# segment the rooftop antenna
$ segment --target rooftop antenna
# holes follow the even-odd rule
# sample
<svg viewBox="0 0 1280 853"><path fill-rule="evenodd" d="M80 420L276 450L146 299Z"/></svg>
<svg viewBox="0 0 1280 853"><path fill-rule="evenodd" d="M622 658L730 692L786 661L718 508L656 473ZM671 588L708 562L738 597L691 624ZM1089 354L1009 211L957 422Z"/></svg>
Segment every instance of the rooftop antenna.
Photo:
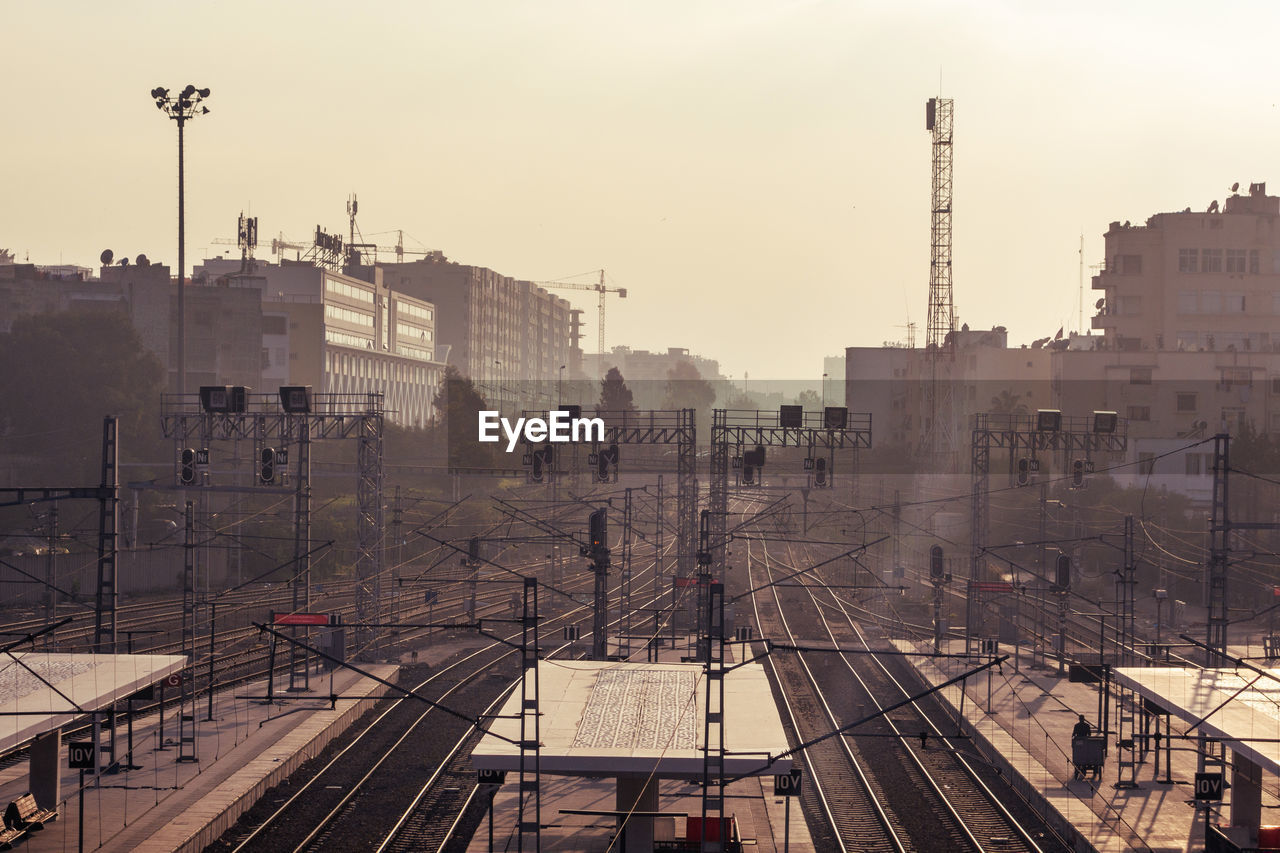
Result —
<svg viewBox="0 0 1280 853"><path fill-rule="evenodd" d="M1083 231L1081 229L1079 249L1079 296L1078 319L1077 329L1079 334L1084 334L1083 317L1084 291L1084 259L1083 255L1084 243Z"/></svg>

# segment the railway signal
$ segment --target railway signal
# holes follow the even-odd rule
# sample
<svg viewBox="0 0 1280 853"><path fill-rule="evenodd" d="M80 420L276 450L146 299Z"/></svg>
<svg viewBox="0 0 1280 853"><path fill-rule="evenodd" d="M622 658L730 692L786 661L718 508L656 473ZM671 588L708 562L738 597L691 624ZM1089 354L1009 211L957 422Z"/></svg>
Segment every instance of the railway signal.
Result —
<svg viewBox="0 0 1280 853"><path fill-rule="evenodd" d="M1056 563L1055 580L1055 587L1059 590L1069 590L1071 586L1071 557L1064 553L1058 555Z"/></svg>
<svg viewBox="0 0 1280 853"><path fill-rule="evenodd" d="M814 471L814 485L818 488L825 488L829 486L828 470L828 463L826 458L820 457L815 460Z"/></svg>
<svg viewBox="0 0 1280 853"><path fill-rule="evenodd" d="M1086 471L1086 461L1083 459L1075 459L1072 464L1071 489L1081 489L1085 487L1086 483L1085 477Z"/></svg>
<svg viewBox="0 0 1280 853"><path fill-rule="evenodd" d="M195 460L195 451L191 448L183 448L180 455L180 480L183 485L189 485L194 483L196 477Z"/></svg>
<svg viewBox="0 0 1280 853"><path fill-rule="evenodd" d="M275 479L276 457L276 452L274 448L268 447L264 447L261 452L260 459L261 464L259 474L261 482L265 484L269 484L273 483Z"/></svg>

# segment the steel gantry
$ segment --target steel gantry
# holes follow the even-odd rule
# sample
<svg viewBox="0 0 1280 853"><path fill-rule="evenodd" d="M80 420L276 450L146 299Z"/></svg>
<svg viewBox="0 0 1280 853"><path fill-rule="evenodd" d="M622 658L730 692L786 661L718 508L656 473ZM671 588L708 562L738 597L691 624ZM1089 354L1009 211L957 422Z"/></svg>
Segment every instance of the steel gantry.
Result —
<svg viewBox="0 0 1280 853"><path fill-rule="evenodd" d="M783 411L734 410L716 409L713 413L711 436L709 514L707 548L710 554L711 575L722 578L726 561L729 474L732 448L734 460L742 456L742 448L807 447L811 459L816 448L826 450L829 455L839 449L855 449L872 447L871 415L847 413L845 418L830 419L826 412L795 412L799 417L785 425ZM706 604L702 599L703 587L700 583L699 614L705 610Z"/></svg>
<svg viewBox="0 0 1280 853"><path fill-rule="evenodd" d="M1041 410L1033 414L975 413L971 445L971 472L972 476L970 573L966 612L966 651L973 642L974 595L990 590L985 585L995 582L981 570L989 526L990 458L992 449L1009 449L1009 475L1015 476L1015 459L1020 451L1025 451L1027 464L1025 473L1030 474L1038 464L1038 454L1042 452L1082 453L1087 460L1096 452L1123 452L1127 446L1127 422L1112 412L1097 411L1087 416L1064 416L1058 410Z"/></svg>
<svg viewBox="0 0 1280 853"><path fill-rule="evenodd" d="M692 577L696 550L697 508L698 487L696 473L696 422L693 408L673 410L602 411L588 413L585 417L599 417L604 423L603 438L597 442L593 434L590 443L592 450L591 458L598 458L599 453L612 445L675 445L677 453L677 577ZM561 465L559 461L565 457L556 447L548 473L553 484L560 473L578 474L576 466L580 460L578 453L569 454L570 466ZM549 411L524 411L524 417L547 418ZM620 464L625 470L625 457Z"/></svg>
<svg viewBox="0 0 1280 853"><path fill-rule="evenodd" d="M356 439L357 449L358 554L356 564L356 654L366 655L374 651L378 633L368 625L381 623L381 540L383 532L383 449L384 419L383 396L379 391L362 394L311 393L309 385L282 388L279 394L253 393L231 388L211 399L206 393L162 396L162 426L164 435L174 441L174 456L179 488L286 495L295 497L295 558L290 568L294 612L304 612L310 605L310 442L318 440ZM253 443L255 460L263 460L263 468L254 479L255 486L212 484L212 461L207 443L244 440ZM287 469L291 445L294 449L293 488L287 487L283 470L269 480L263 476L268 457ZM291 688L299 676L306 682L306 663L296 673L291 669ZM187 458L195 458L195 471L185 471ZM193 448L196 439L206 444Z"/></svg>

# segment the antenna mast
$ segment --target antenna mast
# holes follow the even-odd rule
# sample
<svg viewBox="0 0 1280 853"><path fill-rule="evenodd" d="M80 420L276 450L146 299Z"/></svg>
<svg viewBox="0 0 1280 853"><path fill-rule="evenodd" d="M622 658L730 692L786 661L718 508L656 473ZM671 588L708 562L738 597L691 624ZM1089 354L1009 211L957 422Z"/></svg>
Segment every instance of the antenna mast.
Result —
<svg viewBox="0 0 1280 853"><path fill-rule="evenodd" d="M928 421L926 425L925 449L935 455L954 451L953 430L953 397L950 378L938 376L943 369L940 363L945 356L948 362L954 361L954 343L955 317L952 286L952 223L953 99L930 98L926 105L926 128L932 134L932 176L931 259L926 346L930 363Z"/></svg>

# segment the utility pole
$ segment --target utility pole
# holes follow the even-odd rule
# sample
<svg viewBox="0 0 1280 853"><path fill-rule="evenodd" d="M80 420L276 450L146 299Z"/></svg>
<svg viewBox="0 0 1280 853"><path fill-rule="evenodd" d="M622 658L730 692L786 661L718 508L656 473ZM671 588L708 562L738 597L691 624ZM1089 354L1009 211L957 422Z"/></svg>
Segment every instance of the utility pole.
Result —
<svg viewBox="0 0 1280 853"><path fill-rule="evenodd" d="M395 493L392 514L392 528L393 544L395 548L395 558L392 583L393 601L390 621L394 623L399 621L402 594L400 580L403 561L402 514L401 493L401 488L398 484L395 489Z"/></svg>
<svg viewBox="0 0 1280 853"><path fill-rule="evenodd" d="M1120 647L1117 657L1121 665L1133 666L1135 639L1134 632L1136 580L1136 556L1134 538L1134 516L1126 515L1124 525L1123 568L1117 583L1121 609L1119 635Z"/></svg>
<svg viewBox="0 0 1280 853"><path fill-rule="evenodd" d="M55 617L56 607L56 595L55 591L56 579L56 550L58 538L58 504L55 500L51 506L49 517L46 561L45 596L45 621L47 625L51 625ZM45 636L51 641L52 633Z"/></svg>
<svg viewBox="0 0 1280 853"><path fill-rule="evenodd" d="M632 576L632 488L626 488L624 494L624 516L622 550L621 584L622 634L619 645L619 655L622 660L628 660L630 656L630 645L633 627L632 620L631 584Z"/></svg>
<svg viewBox="0 0 1280 853"><path fill-rule="evenodd" d="M593 660L607 660L608 573L611 563L607 532L607 510L601 507L590 514L589 521L589 546L585 555L591 558L594 577L593 654Z"/></svg>

